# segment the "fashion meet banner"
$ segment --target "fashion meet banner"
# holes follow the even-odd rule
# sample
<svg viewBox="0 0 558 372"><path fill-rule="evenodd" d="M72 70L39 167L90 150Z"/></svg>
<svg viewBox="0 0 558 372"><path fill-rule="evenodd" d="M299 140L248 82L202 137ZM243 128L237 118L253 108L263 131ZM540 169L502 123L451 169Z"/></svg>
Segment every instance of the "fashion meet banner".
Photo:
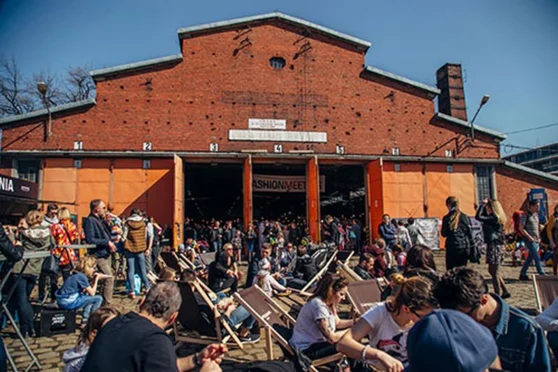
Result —
<svg viewBox="0 0 558 372"><path fill-rule="evenodd" d="M304 176L269 175L265 175L253 174L253 192L274 192L278 193L291 192L306 192L306 177ZM325 192L325 176L320 176L320 191L321 193Z"/></svg>

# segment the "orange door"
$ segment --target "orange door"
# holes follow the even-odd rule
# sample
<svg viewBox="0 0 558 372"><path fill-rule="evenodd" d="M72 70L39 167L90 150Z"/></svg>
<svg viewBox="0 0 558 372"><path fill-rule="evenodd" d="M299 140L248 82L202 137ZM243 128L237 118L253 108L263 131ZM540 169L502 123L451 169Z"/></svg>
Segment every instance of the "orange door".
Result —
<svg viewBox="0 0 558 372"><path fill-rule="evenodd" d="M181 157L174 155L174 193L173 232L173 245L174 249L178 249L178 245L183 243L184 207L184 174L183 161Z"/></svg>

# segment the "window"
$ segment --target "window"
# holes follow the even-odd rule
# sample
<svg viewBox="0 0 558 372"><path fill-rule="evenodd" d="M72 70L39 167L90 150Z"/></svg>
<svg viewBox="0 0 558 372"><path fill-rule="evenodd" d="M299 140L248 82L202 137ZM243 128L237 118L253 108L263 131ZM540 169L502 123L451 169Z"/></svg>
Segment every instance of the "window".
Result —
<svg viewBox="0 0 558 372"><path fill-rule="evenodd" d="M272 57L269 61L271 67L275 70L279 70L284 68L286 64L286 62L284 58L280 57Z"/></svg>
<svg viewBox="0 0 558 372"><path fill-rule="evenodd" d="M74 159L74 167L78 169L82 168L82 160L80 159Z"/></svg>
<svg viewBox="0 0 558 372"><path fill-rule="evenodd" d="M492 181L492 176L493 168L489 166L476 166L475 169L478 201L488 198L494 198L494 193Z"/></svg>
<svg viewBox="0 0 558 372"><path fill-rule="evenodd" d="M40 168L40 161L36 160L17 160L17 170L18 178L32 182L38 182L38 171Z"/></svg>

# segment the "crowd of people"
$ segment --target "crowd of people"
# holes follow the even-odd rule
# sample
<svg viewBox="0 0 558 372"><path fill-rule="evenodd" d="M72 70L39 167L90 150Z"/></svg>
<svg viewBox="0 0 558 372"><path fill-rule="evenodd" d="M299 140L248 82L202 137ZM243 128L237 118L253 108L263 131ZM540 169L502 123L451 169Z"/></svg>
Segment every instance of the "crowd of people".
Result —
<svg viewBox="0 0 558 372"><path fill-rule="evenodd" d="M68 371L156 370L217 370L227 348L221 344L213 344L188 357L177 358L173 344L165 330L176 321L182 300L180 286L188 285L202 313L212 316L216 307L243 342L258 342L259 325L246 309L234 301L232 295L241 287L259 286L268 296L284 296L305 287L320 269L319 254L350 250L359 254L354 272L364 280L383 279L382 299L359 317L341 318L338 305L346 301L348 281L337 273L334 264L309 291L313 293L300 310L289 344L298 352L294 366L305 366L300 360L315 360L341 352L346 361L338 366L344 370L367 370L371 367L391 371L459 370L464 371L551 371L551 352L558 352L558 299L535 319L504 301L511 296L500 271L505 255L505 213L497 200L483 200L474 217L481 222L486 249L485 256L494 291L490 292L483 275L467 264L480 262L481 251L474 239L469 217L461 211L457 197L446 199L448 214L442 218L441 233L445 240L446 271L437 268L432 249L422 244L421 233L412 220L394 220L385 214L373 244L364 244L362 227L357 219L340 220L328 214L322 224L322 244L312 243L302 222L262 221L244 230L239 221L196 223L186 218L184 233L185 245L178 248L194 262L203 251L215 251L215 260L205 268L206 278L195 267L175 271L165 266L159 256L172 237L168 227L162 228L141 210L134 208L126 219L114 215L100 198L90 202L90 214L83 222L83 236L79 233L67 209L49 205L44 216L38 211L30 211L15 232L0 229L0 250L15 266L5 288L15 288L8 304L10 312L18 315L20 330L24 337L33 337L33 312L30 297L38 280L38 300L44 303L48 297L61 308L71 310L82 309L82 333L76 346L63 355ZM533 260L539 274L545 275L540 260L539 244L546 233L549 249L555 251L558 240L558 205L543 230L538 221L539 203L533 200L519 220L518 232L529 254L519 274L523 281ZM112 305L116 269L112 261L121 255L127 268L126 285L129 298L143 294L137 311L120 314ZM22 251L51 251L51 255L43 260L32 260L22 272ZM204 279L217 296L209 304L196 283ZM80 255L69 246L81 241L90 245L86 255ZM248 263L246 275L238 266L244 258ZM158 276L158 281L149 280L148 273Z"/></svg>

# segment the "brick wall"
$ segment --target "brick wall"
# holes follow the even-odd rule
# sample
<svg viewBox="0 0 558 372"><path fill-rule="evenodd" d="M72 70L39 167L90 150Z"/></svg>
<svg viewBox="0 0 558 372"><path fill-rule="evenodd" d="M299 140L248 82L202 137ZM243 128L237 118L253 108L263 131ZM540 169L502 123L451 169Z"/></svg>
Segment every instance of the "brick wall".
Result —
<svg viewBox="0 0 558 372"><path fill-rule="evenodd" d="M497 168L496 179L498 197L509 219L507 226L512 228L511 217L514 211L521 209L523 205L527 200L527 195L531 188L545 188L548 198L548 203L550 211L558 202L558 183L554 182L544 181L531 175L507 168L502 166Z"/></svg>
<svg viewBox="0 0 558 372"><path fill-rule="evenodd" d="M3 150L31 149L72 150L74 141L82 141L84 150L127 150L142 151L142 142L152 142L155 151L208 151L210 142L218 142L220 151L238 151L244 149L266 149L273 152L273 142L228 142L228 129L248 129L248 118L275 118L287 120L287 130L328 132L328 144L284 143L284 151L312 149L317 153L335 153L336 144L342 144L348 154L383 154L398 146L402 155L430 155L444 156L444 150L460 148L459 157L498 158L498 147L491 139L480 136L476 146L467 146L464 133L458 134L449 126L431 124L435 103L419 91L413 91L375 77L363 75L364 53L315 39L301 39L300 34L272 25L258 25L247 33L253 44L233 55L241 39L234 39L238 32L232 31L205 35L183 40L181 45L184 61L175 66L99 82L97 86L97 105L86 112L54 118L52 137L44 143L41 123L37 122L5 129L3 135ZM286 59L286 68L277 71L270 68L269 59L276 56ZM310 43L310 49L294 58L306 42Z"/></svg>

